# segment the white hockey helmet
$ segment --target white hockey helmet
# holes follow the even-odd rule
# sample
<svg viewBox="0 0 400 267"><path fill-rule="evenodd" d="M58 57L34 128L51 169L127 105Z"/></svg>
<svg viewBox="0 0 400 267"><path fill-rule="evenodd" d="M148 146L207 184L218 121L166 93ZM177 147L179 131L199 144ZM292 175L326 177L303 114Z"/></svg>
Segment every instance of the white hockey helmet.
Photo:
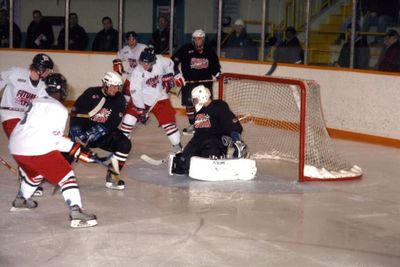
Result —
<svg viewBox="0 0 400 267"><path fill-rule="evenodd" d="M192 39L197 38L205 38L205 33L202 29L199 29L195 30L192 34Z"/></svg>
<svg viewBox="0 0 400 267"><path fill-rule="evenodd" d="M117 72L113 71L108 71L110 72L106 72L105 75L102 80L103 83L108 86L114 85L117 86L122 86L123 83L122 78Z"/></svg>
<svg viewBox="0 0 400 267"><path fill-rule="evenodd" d="M209 89L203 85L199 85L192 90L191 94L193 102L194 105L197 112L199 111L210 98L211 97L211 93ZM196 102L195 100L196 98Z"/></svg>
<svg viewBox="0 0 400 267"><path fill-rule="evenodd" d="M199 29L197 30L195 30L192 34L192 42L194 47L198 50L199 50L203 49L205 41L205 32L203 30ZM196 40L196 38L201 38L201 40Z"/></svg>

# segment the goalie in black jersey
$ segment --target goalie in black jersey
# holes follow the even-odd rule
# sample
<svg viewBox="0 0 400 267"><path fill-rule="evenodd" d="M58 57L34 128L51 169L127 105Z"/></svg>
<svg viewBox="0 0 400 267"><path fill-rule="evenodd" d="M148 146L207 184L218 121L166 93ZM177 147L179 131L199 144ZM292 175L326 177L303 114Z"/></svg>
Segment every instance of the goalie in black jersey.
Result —
<svg viewBox="0 0 400 267"><path fill-rule="evenodd" d="M100 148L104 150L112 152L110 167L113 171L108 171L106 177L106 187L111 189L122 190L125 188L125 183L118 175L123 166L126 161L132 146L130 140L120 131L118 127L122 120L126 104L126 101L121 92L123 83L120 75L115 71L106 72L102 80L103 84L102 86L88 88L76 101L71 111L70 131L69 132L72 139L78 141L91 148Z"/></svg>
<svg viewBox="0 0 400 267"><path fill-rule="evenodd" d="M240 122L230 109L227 103L222 100L212 100L210 90L202 84L193 89L191 94L194 106L196 110L194 126L195 131L193 137L185 147L182 153L174 155L170 155L169 166L169 174L189 174L190 177L205 180L214 180L221 179L220 177L227 176L228 178L223 180L244 179L250 176L238 174L237 169L241 164L230 162L229 159L246 159L245 162L249 161L247 158L248 154L246 144L241 140L242 126ZM235 163L237 167L232 167L227 171L220 169L224 174L212 172L209 167L214 164L213 161L221 158L220 164L227 166ZM198 173L192 173L192 167L197 164L203 164L204 168L200 168Z"/></svg>
<svg viewBox="0 0 400 267"><path fill-rule="evenodd" d="M186 81L188 81L182 89L181 100L181 104L186 107L186 111L190 125L186 128L183 129L183 134L187 135L189 134L193 134L194 115L195 111L191 98L191 92L193 88L199 85L203 85L210 89L211 97L212 99L212 88L213 84L212 80L213 76L217 79L221 76L221 68L218 56L210 45L205 44L205 32L200 29L194 31L192 35L192 42L184 45L175 53L172 56L175 66L175 73L179 73L179 67L180 67L183 77Z"/></svg>

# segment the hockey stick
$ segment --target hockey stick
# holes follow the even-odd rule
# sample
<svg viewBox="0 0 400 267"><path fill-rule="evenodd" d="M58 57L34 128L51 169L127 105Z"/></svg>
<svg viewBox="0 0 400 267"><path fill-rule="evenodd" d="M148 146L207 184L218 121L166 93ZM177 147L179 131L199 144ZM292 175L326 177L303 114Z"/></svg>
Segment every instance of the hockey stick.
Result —
<svg viewBox="0 0 400 267"><path fill-rule="evenodd" d="M14 168L7 162L1 157L0 158L0 163L1 163L6 167L12 172L15 174L17 174L17 170Z"/></svg>
<svg viewBox="0 0 400 267"><path fill-rule="evenodd" d="M186 81L184 82L190 84L199 83L214 82L218 80L212 79L207 79L209 80L204 80L190 81Z"/></svg>
<svg viewBox="0 0 400 267"><path fill-rule="evenodd" d="M274 60L269 70L265 75L268 76L272 75L276 69L277 67L277 62L275 61Z"/></svg>
<svg viewBox="0 0 400 267"><path fill-rule="evenodd" d="M90 118L97 114L101 109L104 105L106 101L106 97L102 97L102 98L99 102L92 110L87 113L89 114L75 113L71 112L70 115L71 117L84 118Z"/></svg>
<svg viewBox="0 0 400 267"><path fill-rule="evenodd" d="M167 159L160 159L158 160L151 157L145 154L143 154L140 156L140 160L141 159L147 163L148 163L155 166L159 166L165 163L167 163Z"/></svg>
<svg viewBox="0 0 400 267"><path fill-rule="evenodd" d="M15 111L20 112L24 112L27 110L17 108L9 107L5 107L1 106L0 109L5 110Z"/></svg>

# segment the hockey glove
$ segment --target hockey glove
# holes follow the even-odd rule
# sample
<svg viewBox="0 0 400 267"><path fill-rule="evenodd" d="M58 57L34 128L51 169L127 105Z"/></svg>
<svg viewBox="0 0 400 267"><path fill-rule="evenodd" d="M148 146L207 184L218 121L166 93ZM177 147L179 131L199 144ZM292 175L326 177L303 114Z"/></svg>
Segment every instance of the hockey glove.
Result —
<svg viewBox="0 0 400 267"><path fill-rule="evenodd" d="M181 73L179 73L174 76L174 80L175 86L180 87L186 86L185 85L186 83L184 78Z"/></svg>
<svg viewBox="0 0 400 267"><path fill-rule="evenodd" d="M162 77L162 83L163 87L167 93L175 86L174 78L172 73L168 73Z"/></svg>
<svg viewBox="0 0 400 267"><path fill-rule="evenodd" d="M68 155L73 157L76 161L80 160L84 162L90 163L95 162L95 160L97 157L96 153L95 153L89 149L84 147L80 143L76 142L77 143L74 143L68 154Z"/></svg>
<svg viewBox="0 0 400 267"><path fill-rule="evenodd" d="M113 71L115 71L119 73L121 76L124 72L125 74L124 66L123 68L122 60L120 59L114 59L113 62Z"/></svg>
<svg viewBox="0 0 400 267"><path fill-rule="evenodd" d="M85 143L87 140L87 138L86 134L82 131L81 127L77 126L72 126L70 129L69 133L71 138L74 142L80 142Z"/></svg>
<svg viewBox="0 0 400 267"><path fill-rule="evenodd" d="M148 119L149 118L147 113L147 109L143 108L137 108L137 119L140 123L145 124L146 124L146 123Z"/></svg>

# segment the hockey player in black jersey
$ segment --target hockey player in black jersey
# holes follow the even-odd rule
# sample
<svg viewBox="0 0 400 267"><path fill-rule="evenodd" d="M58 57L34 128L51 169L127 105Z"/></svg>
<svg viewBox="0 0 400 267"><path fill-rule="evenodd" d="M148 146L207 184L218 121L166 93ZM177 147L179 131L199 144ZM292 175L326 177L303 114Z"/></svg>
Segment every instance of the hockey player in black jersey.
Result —
<svg viewBox="0 0 400 267"><path fill-rule="evenodd" d="M205 43L205 32L202 30L195 30L192 35L192 42L184 45L174 54L172 56L175 66L175 73L179 73L179 66L183 75L184 79L191 82L187 83L182 89L181 100L181 104L186 107L186 112L190 123L189 127L183 129L183 134L193 134L194 115L195 111L191 98L191 92L193 88L201 84L210 89L212 99L212 88L213 84L212 81L213 75L217 80L221 73L221 66L218 57L212 47L206 44ZM210 81L208 82L195 82L197 81Z"/></svg>
<svg viewBox="0 0 400 267"><path fill-rule="evenodd" d="M126 160L131 149L131 141L120 131L118 127L122 119L126 104L126 100L121 92L123 82L121 76L116 72L112 71L106 73L102 80L103 85L98 87L90 87L77 99L71 112L70 131L70 135L73 140L78 140L90 148L100 148L104 150L112 152L110 167L113 171L108 171L106 177L106 187L111 189L122 190L125 188L125 183L118 176Z"/></svg>
<svg viewBox="0 0 400 267"><path fill-rule="evenodd" d="M234 115L225 101L221 100L212 100L210 90L203 85L199 85L193 89L191 94L193 99L193 103L196 109L194 126L195 130L194 135L182 152L171 156L169 163L169 171L170 175L175 174L188 174L190 169L191 159L194 156L213 159L222 158L246 158L247 154L247 149L245 144L241 139L241 134L243 129L238 118Z"/></svg>

